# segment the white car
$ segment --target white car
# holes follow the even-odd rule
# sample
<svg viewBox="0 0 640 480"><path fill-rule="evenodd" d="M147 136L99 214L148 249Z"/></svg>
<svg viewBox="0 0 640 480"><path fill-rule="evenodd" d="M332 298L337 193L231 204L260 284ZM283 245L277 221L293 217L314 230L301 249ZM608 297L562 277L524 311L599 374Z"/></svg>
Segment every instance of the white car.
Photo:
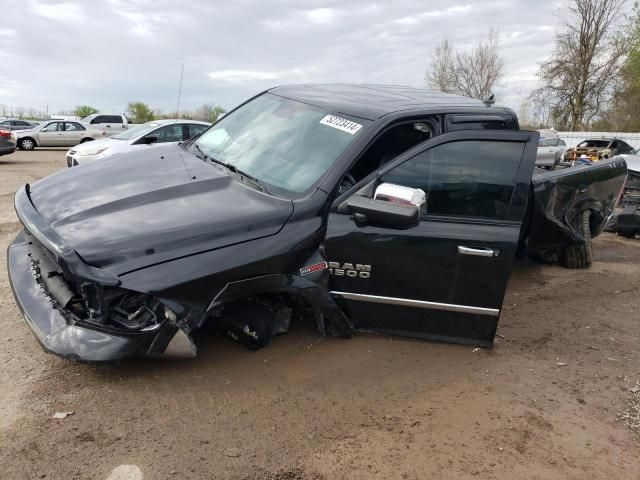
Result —
<svg viewBox="0 0 640 480"><path fill-rule="evenodd" d="M558 166L561 161L564 154L567 149L566 143L561 139L557 137L553 138L544 138L540 140L537 150L537 153L535 165L543 168L552 169Z"/></svg>
<svg viewBox="0 0 640 480"><path fill-rule="evenodd" d="M120 153L136 151L145 148L151 148L155 145L165 143L178 143L193 138L208 129L211 124L204 122L192 120L171 120L150 121L144 124L130 125L128 129L116 135L88 144L79 145L68 150L66 158L68 168L92 161L107 158Z"/></svg>
<svg viewBox="0 0 640 480"><path fill-rule="evenodd" d="M71 146L97 139L103 138L105 134L103 130L92 128L91 125L76 121L53 120L44 122L27 130L12 131L11 136L17 147L22 150L32 150L37 147L58 147Z"/></svg>

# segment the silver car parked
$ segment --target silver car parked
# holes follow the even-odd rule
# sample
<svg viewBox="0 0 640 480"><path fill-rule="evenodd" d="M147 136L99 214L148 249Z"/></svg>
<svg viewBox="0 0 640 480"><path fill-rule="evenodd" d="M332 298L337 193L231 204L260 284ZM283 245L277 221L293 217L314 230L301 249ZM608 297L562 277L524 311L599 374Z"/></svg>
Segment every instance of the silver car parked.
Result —
<svg viewBox="0 0 640 480"><path fill-rule="evenodd" d="M72 146L99 138L104 138L105 134L103 130L91 128L91 126L77 121L69 121L58 120L45 122L29 130L13 131L11 135L18 148L24 150L32 150L37 147L55 147Z"/></svg>
<svg viewBox="0 0 640 480"><path fill-rule="evenodd" d="M9 118L7 119L0 120L0 129L4 130L13 131L25 130L34 128L38 123L20 119Z"/></svg>
<svg viewBox="0 0 640 480"><path fill-rule="evenodd" d="M541 139L538 145L536 160L535 165L542 168L552 169L558 166L567 148L566 143L561 138L555 137L547 138Z"/></svg>

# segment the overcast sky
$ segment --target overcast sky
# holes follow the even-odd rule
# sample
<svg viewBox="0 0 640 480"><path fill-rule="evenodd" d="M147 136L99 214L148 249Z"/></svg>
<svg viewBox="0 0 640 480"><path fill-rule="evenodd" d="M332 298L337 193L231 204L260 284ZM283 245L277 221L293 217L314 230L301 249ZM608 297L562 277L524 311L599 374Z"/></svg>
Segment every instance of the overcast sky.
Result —
<svg viewBox="0 0 640 480"><path fill-rule="evenodd" d="M79 104L90 104L106 112L123 113L128 101L139 100L167 112L176 108L181 64L185 63L181 105L191 110L205 103L217 103L229 109L248 97L271 86L288 83L317 82L362 82L423 86L430 53L446 36L456 48L464 49L484 36L491 24L500 30L501 51L506 63L506 76L497 92L501 104L517 108L534 83L537 66L551 51L561 1L537 0L474 1L470 0L317 1L313 0L229 0L222 2L190 0L94 0L90 1L2 0L0 12L0 104L44 109L47 104L51 113L70 109Z"/></svg>

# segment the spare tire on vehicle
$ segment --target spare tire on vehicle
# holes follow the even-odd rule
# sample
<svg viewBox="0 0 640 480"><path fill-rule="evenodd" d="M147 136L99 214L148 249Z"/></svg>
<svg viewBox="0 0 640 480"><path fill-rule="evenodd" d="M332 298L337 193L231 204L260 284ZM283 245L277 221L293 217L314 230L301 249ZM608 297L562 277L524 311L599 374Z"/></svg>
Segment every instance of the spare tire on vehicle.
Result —
<svg viewBox="0 0 640 480"><path fill-rule="evenodd" d="M588 209L581 213L580 224L581 233L584 240L584 244L575 244L565 247L563 254L563 264L566 268L581 269L588 268L593 264L592 242L590 224L590 217L591 213Z"/></svg>

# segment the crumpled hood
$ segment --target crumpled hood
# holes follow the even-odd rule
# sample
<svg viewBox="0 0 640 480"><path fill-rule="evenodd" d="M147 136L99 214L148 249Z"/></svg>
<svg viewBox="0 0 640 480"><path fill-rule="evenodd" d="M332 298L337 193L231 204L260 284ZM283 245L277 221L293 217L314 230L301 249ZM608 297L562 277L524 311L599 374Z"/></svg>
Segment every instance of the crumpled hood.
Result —
<svg viewBox="0 0 640 480"><path fill-rule="evenodd" d="M175 258L275 234L283 227L293 210L292 201L267 195L243 183L221 167L208 164L175 145L167 145L145 152L134 152L58 172L31 185L30 198L39 215L45 219L62 239L90 265L106 268L114 273L119 274Z"/></svg>

